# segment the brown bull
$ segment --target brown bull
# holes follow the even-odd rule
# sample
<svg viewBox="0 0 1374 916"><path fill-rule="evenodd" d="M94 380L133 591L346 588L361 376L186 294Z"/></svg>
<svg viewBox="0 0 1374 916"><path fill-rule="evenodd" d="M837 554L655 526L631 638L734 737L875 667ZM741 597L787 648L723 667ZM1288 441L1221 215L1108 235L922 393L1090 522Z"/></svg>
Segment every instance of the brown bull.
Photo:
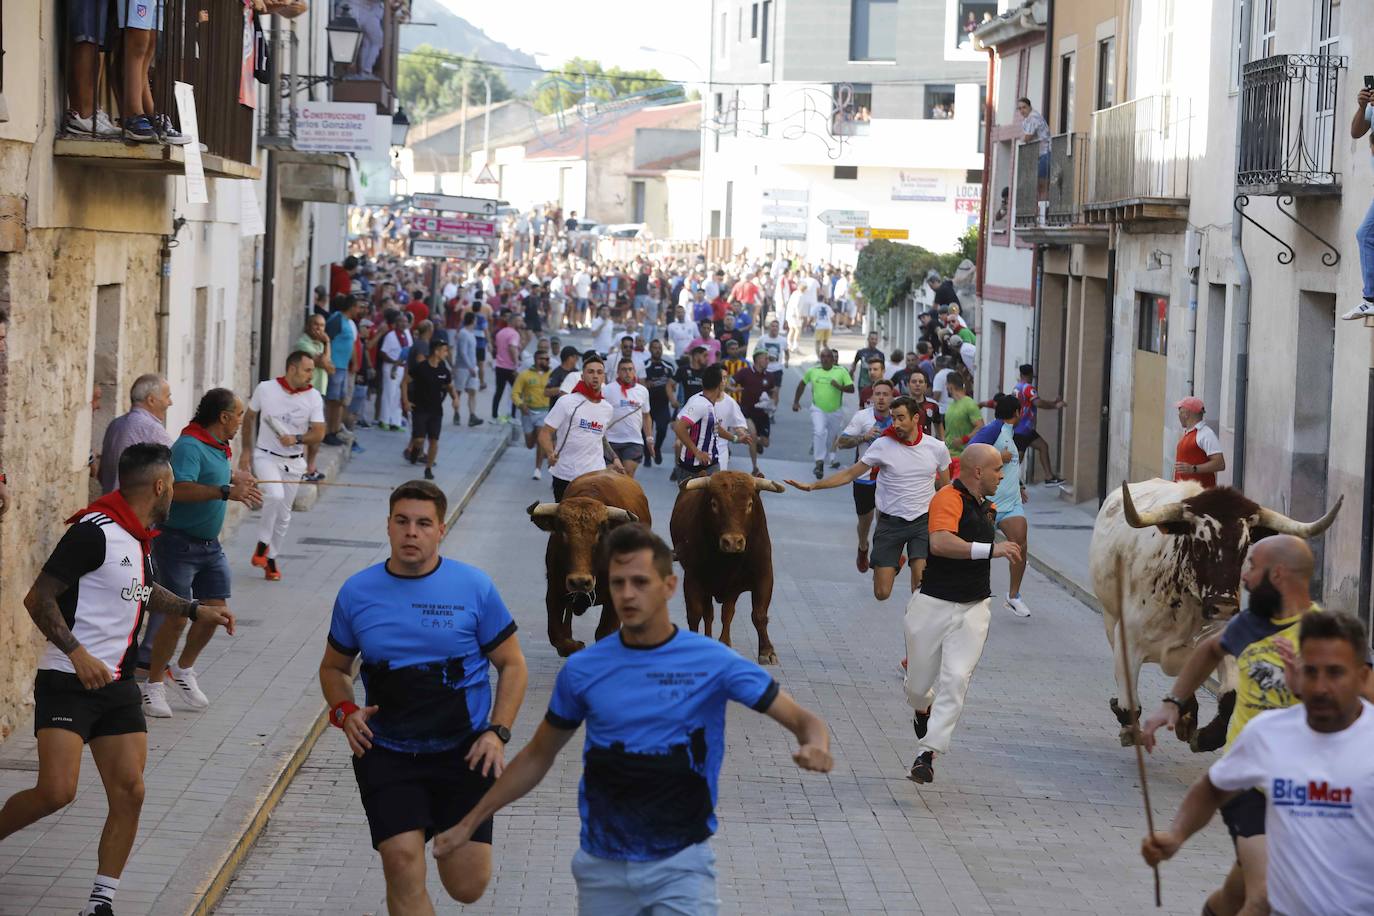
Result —
<svg viewBox="0 0 1374 916"><path fill-rule="evenodd" d="M545 558L547 582L546 599L549 641L564 658L586 646L572 636L572 618L599 604L603 610L595 634L597 641L618 630L620 622L607 587L607 570L598 548L602 537L614 526L637 521L652 526L649 504L641 486L634 479L610 470L585 473L571 482L561 503L533 503L526 509L536 527L550 533Z"/></svg>
<svg viewBox="0 0 1374 916"><path fill-rule="evenodd" d="M683 569L683 589L689 627L696 632L704 620L706 636L712 635L713 600L721 603L721 642L730 645L730 628L739 595L747 590L751 594L753 622L757 632L760 664L776 664L778 659L768 635L768 613L774 583L770 540L761 491L784 492L784 487L777 482L755 478L743 472L727 471L690 481L677 498L669 526L676 556Z"/></svg>

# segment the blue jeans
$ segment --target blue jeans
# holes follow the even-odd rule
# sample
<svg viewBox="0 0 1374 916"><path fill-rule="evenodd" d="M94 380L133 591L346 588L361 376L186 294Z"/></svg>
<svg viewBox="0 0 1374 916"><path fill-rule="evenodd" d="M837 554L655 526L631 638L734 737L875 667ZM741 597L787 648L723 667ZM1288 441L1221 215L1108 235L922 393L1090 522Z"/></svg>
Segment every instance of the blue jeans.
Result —
<svg viewBox="0 0 1374 916"><path fill-rule="evenodd" d="M1363 282L1363 298L1368 299L1374 299L1374 201L1372 201L1364 219L1357 231L1356 236L1358 244Z"/></svg>
<svg viewBox="0 0 1374 916"><path fill-rule="evenodd" d="M155 579L157 583L180 597L202 600L227 600L231 593L231 570L219 541L197 538L174 529L163 528L152 544ZM151 614L139 645L139 666L148 666L154 638L165 615Z"/></svg>
<svg viewBox="0 0 1374 916"><path fill-rule="evenodd" d="M716 888L715 856L708 841L703 841L662 860L643 862L612 860L598 857L579 849L572 861L572 871L578 888L579 912L600 916L716 916L720 903Z"/></svg>

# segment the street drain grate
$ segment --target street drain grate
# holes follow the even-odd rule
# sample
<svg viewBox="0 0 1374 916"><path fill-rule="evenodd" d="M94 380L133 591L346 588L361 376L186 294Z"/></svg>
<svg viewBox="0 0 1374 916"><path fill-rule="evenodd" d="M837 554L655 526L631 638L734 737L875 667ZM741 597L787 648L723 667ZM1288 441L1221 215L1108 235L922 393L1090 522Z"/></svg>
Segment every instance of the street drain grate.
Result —
<svg viewBox="0 0 1374 916"><path fill-rule="evenodd" d="M299 543L306 545L374 549L385 546L384 542L318 537L307 537L300 539Z"/></svg>

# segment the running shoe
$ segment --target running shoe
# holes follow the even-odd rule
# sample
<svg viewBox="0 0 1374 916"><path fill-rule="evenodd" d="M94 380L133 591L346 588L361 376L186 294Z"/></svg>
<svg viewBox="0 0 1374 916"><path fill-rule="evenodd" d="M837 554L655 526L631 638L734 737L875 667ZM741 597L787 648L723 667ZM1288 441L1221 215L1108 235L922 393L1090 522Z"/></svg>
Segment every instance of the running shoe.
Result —
<svg viewBox="0 0 1374 916"><path fill-rule="evenodd" d="M326 479L326 475L317 470L313 472L308 472L302 475L302 481L309 483L317 483Z"/></svg>
<svg viewBox="0 0 1374 916"><path fill-rule="evenodd" d="M1374 318L1374 300L1366 298L1358 305L1345 313L1341 316L1342 320L1354 320L1364 318Z"/></svg>
<svg viewBox="0 0 1374 916"><path fill-rule="evenodd" d="M411 465L418 463L418 457L416 452L407 447L403 452L403 458L408 461Z"/></svg>
<svg viewBox="0 0 1374 916"><path fill-rule="evenodd" d="M933 752L927 751L917 757L910 770L908 778L912 781L921 784L932 783L934 778L933 761Z"/></svg>
<svg viewBox="0 0 1374 916"><path fill-rule="evenodd" d="M431 468L425 467L423 477L427 480L433 480L435 476Z"/></svg>
<svg viewBox="0 0 1374 916"><path fill-rule="evenodd" d="M361 454L367 450L356 441L351 442L351 454Z"/></svg>
<svg viewBox="0 0 1374 916"><path fill-rule="evenodd" d="M364 419L360 418L355 421L355 427L363 429L367 429L372 427L372 424Z"/></svg>
<svg viewBox="0 0 1374 916"><path fill-rule="evenodd" d="M927 732L930 715L929 711L924 713L916 712L913 718L913 728L917 738L922 739L926 736Z"/></svg>
<svg viewBox="0 0 1374 916"><path fill-rule="evenodd" d="M123 119L123 138L127 141L151 144L159 144L161 140L150 118L144 114L130 118Z"/></svg>
<svg viewBox="0 0 1374 916"><path fill-rule="evenodd" d="M148 682L140 685L140 691L142 695L142 707L145 715L157 718L171 718L173 714L167 699L165 683L159 682Z"/></svg>
<svg viewBox="0 0 1374 916"><path fill-rule="evenodd" d="M151 120L159 138L164 144L180 146L188 144L192 141L188 135L184 135L175 128L169 116L165 114L158 114L153 116Z"/></svg>
<svg viewBox="0 0 1374 916"><path fill-rule="evenodd" d="M258 542L251 559L251 565L260 568L264 568L267 563L267 558L268 546L262 542Z"/></svg>
<svg viewBox="0 0 1374 916"><path fill-rule="evenodd" d="M1023 618L1027 618L1032 614L1027 605L1022 601L1019 595L1015 597L1008 595L1004 603L1004 607L1016 616Z"/></svg>
<svg viewBox="0 0 1374 916"><path fill-rule="evenodd" d="M1054 476L1047 479L1043 482L1043 486L1054 486L1061 485L1065 482L1062 477Z"/></svg>
<svg viewBox="0 0 1374 916"><path fill-rule="evenodd" d="M322 438L322 444L332 446L341 446L345 444L344 440L336 433L330 433Z"/></svg>
<svg viewBox="0 0 1374 916"><path fill-rule="evenodd" d="M813 471L814 478L820 481L824 476L824 461L816 461Z"/></svg>
<svg viewBox="0 0 1374 916"><path fill-rule="evenodd" d="M93 116L83 118L73 110L67 110L64 120L63 134L80 139L116 139L122 136L122 129L114 123L104 111L96 110Z"/></svg>
<svg viewBox="0 0 1374 916"><path fill-rule="evenodd" d="M468 427L473 427L482 425L485 421L475 416L470 416L468 422Z"/></svg>
<svg viewBox="0 0 1374 916"><path fill-rule="evenodd" d="M101 902L89 911L91 916L114 916L112 905L107 902Z"/></svg>
<svg viewBox="0 0 1374 916"><path fill-rule="evenodd" d="M453 416L453 425L458 426L462 426L460 414L456 411Z"/></svg>
<svg viewBox="0 0 1374 916"><path fill-rule="evenodd" d="M840 466L840 462L837 460L832 460L829 465L831 469L838 469Z"/></svg>
<svg viewBox="0 0 1374 916"><path fill-rule="evenodd" d="M869 558L869 550L865 547L860 547L857 552L856 561L856 567L860 573L867 573L870 567Z"/></svg>
<svg viewBox="0 0 1374 916"><path fill-rule="evenodd" d="M268 581L280 581L282 577L281 573L274 558L265 558L265 579Z"/></svg>
<svg viewBox="0 0 1374 916"><path fill-rule="evenodd" d="M531 479L536 480L540 480L542 476L539 468L535 468L532 473Z"/></svg>
<svg viewBox="0 0 1374 916"><path fill-rule="evenodd" d="M193 668L181 669L172 664L167 670L167 674L187 705L195 709L203 709L209 707L209 700L199 687L197 677Z"/></svg>

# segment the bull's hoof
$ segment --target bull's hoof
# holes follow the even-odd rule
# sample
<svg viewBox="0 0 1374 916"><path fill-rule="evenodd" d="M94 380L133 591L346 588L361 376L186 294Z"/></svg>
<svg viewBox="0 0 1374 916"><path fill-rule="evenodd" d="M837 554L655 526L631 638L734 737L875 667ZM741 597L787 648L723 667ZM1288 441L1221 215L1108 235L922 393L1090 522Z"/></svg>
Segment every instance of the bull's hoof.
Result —
<svg viewBox="0 0 1374 916"><path fill-rule="evenodd" d="M569 640L556 647L558 654L562 657L567 657L585 648L585 643L577 640Z"/></svg>
<svg viewBox="0 0 1374 916"><path fill-rule="evenodd" d="M1135 729L1129 726L1121 728L1119 735L1119 739L1121 747L1132 747L1135 743Z"/></svg>
<svg viewBox="0 0 1374 916"><path fill-rule="evenodd" d="M1119 704L1117 698L1111 698L1109 704L1110 708L1120 725L1127 728L1132 725L1133 719ZM1135 711L1134 720L1138 721L1141 711L1138 706Z"/></svg>
<svg viewBox="0 0 1374 916"><path fill-rule="evenodd" d="M758 658L758 663L762 665L775 665L779 664L779 660L775 651L771 650L760 654Z"/></svg>
<svg viewBox="0 0 1374 916"><path fill-rule="evenodd" d="M1183 704L1180 715L1175 726L1175 733L1179 740L1190 744L1198 729L1198 705L1195 697L1190 697L1188 701Z"/></svg>
<svg viewBox="0 0 1374 916"><path fill-rule="evenodd" d="M1189 742L1190 749L1197 753L1211 752L1220 749L1225 743L1229 722L1235 706L1235 691L1228 691L1219 697L1217 714L1208 725L1198 730Z"/></svg>

